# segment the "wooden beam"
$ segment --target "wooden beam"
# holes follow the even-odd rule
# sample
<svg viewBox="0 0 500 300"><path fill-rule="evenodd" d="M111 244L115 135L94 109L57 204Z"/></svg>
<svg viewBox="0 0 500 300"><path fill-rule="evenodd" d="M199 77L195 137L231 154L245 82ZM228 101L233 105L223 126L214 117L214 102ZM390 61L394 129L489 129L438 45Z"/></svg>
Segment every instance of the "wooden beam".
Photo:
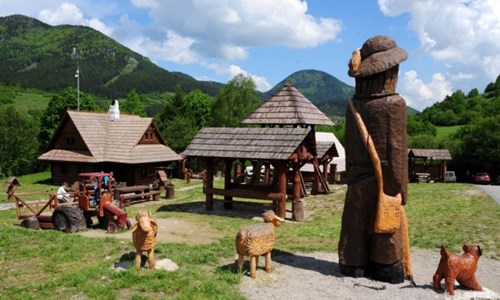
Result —
<svg viewBox="0 0 500 300"><path fill-rule="evenodd" d="M286 168L286 163L282 162L278 162L278 173L279 191L282 196L280 200L277 203L277 213L279 217L284 218L286 217L286 191L287 187Z"/></svg>
<svg viewBox="0 0 500 300"><path fill-rule="evenodd" d="M231 188L232 184L231 176L232 166L232 160L230 159L226 159L224 160L225 168L225 173L224 178L225 188L226 190ZM228 195L224 197L224 208L227 209L232 209L233 205L233 200L232 196Z"/></svg>
<svg viewBox="0 0 500 300"><path fill-rule="evenodd" d="M213 188L214 165L214 162L212 158L207 158L205 159L206 171L204 181L204 185L205 189L210 190L208 189ZM213 210L213 193L206 193L206 201L205 206L206 210Z"/></svg>
<svg viewBox="0 0 500 300"><path fill-rule="evenodd" d="M302 201L301 200L301 173L299 168L295 168L294 170L293 183L293 191L292 214L292 220L297 221L299 222L304 220L304 206Z"/></svg>

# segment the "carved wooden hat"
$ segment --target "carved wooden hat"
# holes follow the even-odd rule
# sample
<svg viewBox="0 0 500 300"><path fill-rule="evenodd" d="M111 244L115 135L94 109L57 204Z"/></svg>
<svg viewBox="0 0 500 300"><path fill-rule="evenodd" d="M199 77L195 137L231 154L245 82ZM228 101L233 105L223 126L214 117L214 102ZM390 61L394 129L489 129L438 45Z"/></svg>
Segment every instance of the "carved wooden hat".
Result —
<svg viewBox="0 0 500 300"><path fill-rule="evenodd" d="M364 77L383 72L399 64L408 58L407 52L403 49L398 47L395 41L390 37L383 35L378 35L367 40L360 49L361 61L357 70L350 69L348 73L349 76L357 78Z"/></svg>

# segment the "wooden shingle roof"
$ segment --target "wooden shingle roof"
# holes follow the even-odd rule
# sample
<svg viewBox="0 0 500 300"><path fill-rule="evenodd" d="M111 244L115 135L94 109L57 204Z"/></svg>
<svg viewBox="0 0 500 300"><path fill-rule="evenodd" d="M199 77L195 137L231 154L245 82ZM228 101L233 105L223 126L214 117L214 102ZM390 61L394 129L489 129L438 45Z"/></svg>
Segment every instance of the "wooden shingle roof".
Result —
<svg viewBox="0 0 500 300"><path fill-rule="evenodd" d="M408 157L426 158L436 160L452 160L451 155L447 149L409 149L409 152Z"/></svg>
<svg viewBox="0 0 500 300"><path fill-rule="evenodd" d="M185 156L200 157L229 158L256 159L265 160L287 160L300 145L311 131L311 128L203 128L198 133L187 148L181 155Z"/></svg>
<svg viewBox="0 0 500 300"><path fill-rule="evenodd" d="M337 143L339 143L338 139L336 137L333 133L327 132L316 132L316 140L317 154L319 158L321 158L327 154L329 154L331 158L332 157L339 157L339 151L337 148Z"/></svg>
<svg viewBox="0 0 500 300"><path fill-rule="evenodd" d="M53 148L41 155L38 160L59 161L76 161L92 163L103 162L125 163L132 164L171 161L181 160L180 156L167 146L163 140L158 144L139 144L140 140L149 126L155 126L151 118L144 118L133 115L123 115L119 118L112 121L106 113L74 111L68 111L66 116L74 124L88 149L88 151L79 151L64 149L57 149Z"/></svg>
<svg viewBox="0 0 500 300"><path fill-rule="evenodd" d="M287 82L282 89L269 99L260 107L243 120L241 124L279 125L334 125L334 123L302 94L289 82Z"/></svg>

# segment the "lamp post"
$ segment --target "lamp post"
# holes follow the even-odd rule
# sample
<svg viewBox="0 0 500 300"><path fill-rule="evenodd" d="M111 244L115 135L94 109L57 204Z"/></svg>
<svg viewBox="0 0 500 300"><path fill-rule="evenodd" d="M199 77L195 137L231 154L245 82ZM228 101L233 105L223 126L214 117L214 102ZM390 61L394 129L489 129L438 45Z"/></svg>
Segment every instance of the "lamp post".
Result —
<svg viewBox="0 0 500 300"><path fill-rule="evenodd" d="M79 69L79 65L76 71L75 77L77 78L77 109L79 112L80 104L80 90L79 92L80 86L80 82L79 77L80 79L79 72L80 74Z"/></svg>

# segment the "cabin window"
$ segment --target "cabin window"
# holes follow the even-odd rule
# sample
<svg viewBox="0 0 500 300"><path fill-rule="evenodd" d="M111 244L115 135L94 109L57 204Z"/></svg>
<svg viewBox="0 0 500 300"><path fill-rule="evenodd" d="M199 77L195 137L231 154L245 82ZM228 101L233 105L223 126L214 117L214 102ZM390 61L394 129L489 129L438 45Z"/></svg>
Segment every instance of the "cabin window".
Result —
<svg viewBox="0 0 500 300"><path fill-rule="evenodd" d="M66 144L69 145L74 145L75 143L75 138L73 137L67 137L66 140Z"/></svg>

